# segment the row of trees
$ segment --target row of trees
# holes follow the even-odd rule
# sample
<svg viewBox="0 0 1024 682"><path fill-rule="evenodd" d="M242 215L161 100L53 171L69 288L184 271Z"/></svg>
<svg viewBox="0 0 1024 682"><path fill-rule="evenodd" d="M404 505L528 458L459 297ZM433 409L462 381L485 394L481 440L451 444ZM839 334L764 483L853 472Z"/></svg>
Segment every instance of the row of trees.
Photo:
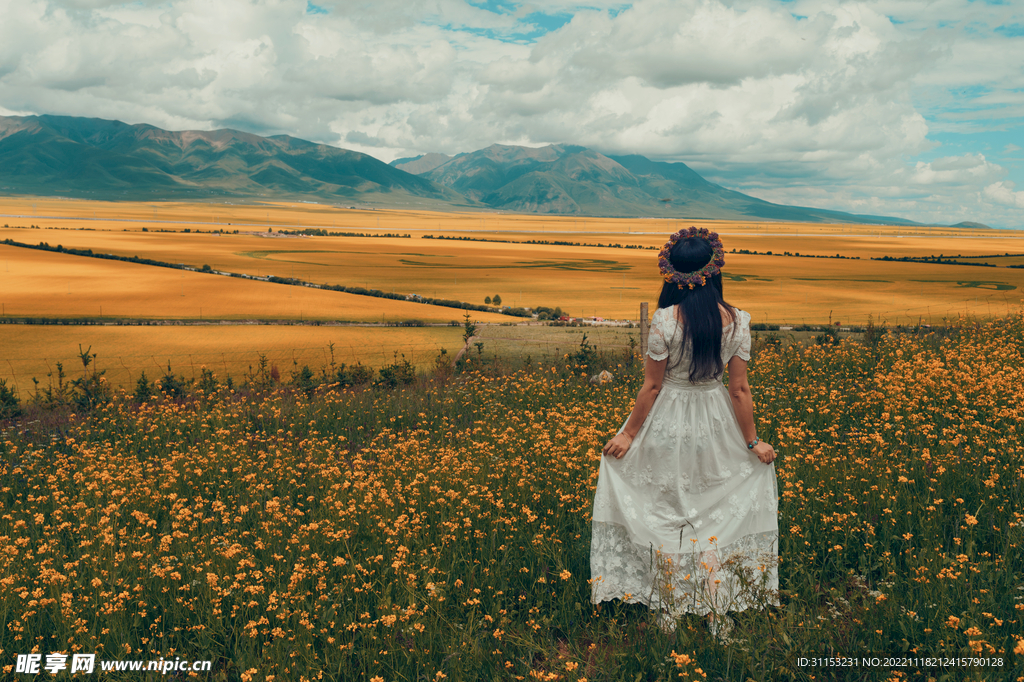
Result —
<svg viewBox="0 0 1024 682"><path fill-rule="evenodd" d="M279 284L302 286L374 297L401 300L413 300L426 304L459 309L494 312L488 305L479 305L461 301L395 293L361 287L350 287L342 285L318 285L293 278L270 276L267 281ZM175 269L196 270L180 263L171 263L148 258L121 256L94 252L90 249L67 248L61 245L53 246L44 241L36 245L19 242L8 238L3 240L3 244L25 248L89 257L142 264ZM518 317L532 317L532 312L520 307L512 307L501 310L501 314ZM198 271L210 274L215 272L206 264ZM252 277L238 273L229 273L232 277L248 278ZM495 305L500 305L500 296L496 296Z"/></svg>

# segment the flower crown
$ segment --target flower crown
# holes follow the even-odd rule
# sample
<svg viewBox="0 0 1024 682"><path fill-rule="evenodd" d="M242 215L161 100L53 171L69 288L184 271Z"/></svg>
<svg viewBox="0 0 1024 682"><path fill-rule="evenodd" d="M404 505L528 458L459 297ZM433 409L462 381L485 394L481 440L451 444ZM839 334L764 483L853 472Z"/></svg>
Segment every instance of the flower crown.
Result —
<svg viewBox="0 0 1024 682"><path fill-rule="evenodd" d="M720 273L724 262L724 249L718 234L707 229L693 226L680 230L672 235L659 254L659 267L665 281L677 283L679 289L683 289L686 284L691 290L696 286L704 286L709 278ZM709 242L713 250L712 258L704 267L699 270L687 273L679 273L672 267L669 258L672 249L680 240L697 237Z"/></svg>

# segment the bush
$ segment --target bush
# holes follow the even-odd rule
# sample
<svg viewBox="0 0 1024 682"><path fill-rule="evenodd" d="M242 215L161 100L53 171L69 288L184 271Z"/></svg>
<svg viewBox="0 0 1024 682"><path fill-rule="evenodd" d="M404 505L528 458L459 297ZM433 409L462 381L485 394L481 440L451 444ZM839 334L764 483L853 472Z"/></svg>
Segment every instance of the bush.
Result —
<svg viewBox="0 0 1024 682"><path fill-rule="evenodd" d="M869 315L868 322L863 334L862 343L876 351L883 336L888 333L886 327L878 326L874 325L873 317Z"/></svg>
<svg viewBox="0 0 1024 682"><path fill-rule="evenodd" d="M470 338L474 336L477 329L476 325L472 323L469 312L466 312L464 316L464 323L463 325L464 329L463 338L465 343L468 343Z"/></svg>
<svg viewBox="0 0 1024 682"><path fill-rule="evenodd" d="M201 369L201 375L198 384L198 388L207 396L215 394L219 389L219 384L214 373L204 366Z"/></svg>
<svg viewBox="0 0 1024 682"><path fill-rule="evenodd" d="M174 375L170 364L168 362L167 371L160 381L160 390L168 399L179 399L184 397L187 388L187 384L183 377Z"/></svg>
<svg viewBox="0 0 1024 682"><path fill-rule="evenodd" d="M598 359L597 347L590 344L587 338L587 334L584 333L578 349L572 353L568 355L567 360L569 365L581 368L585 367L589 368L593 368Z"/></svg>
<svg viewBox="0 0 1024 682"><path fill-rule="evenodd" d="M401 362L396 358L392 364L383 366L379 370L379 378L374 385L390 388L394 388L400 385L407 385L413 383L416 378L416 374L415 369L404 356L403 353Z"/></svg>
<svg viewBox="0 0 1024 682"><path fill-rule="evenodd" d="M449 377L453 372L453 368L451 360L448 355L448 350L442 347L434 361L433 372L435 376L443 378Z"/></svg>
<svg viewBox="0 0 1024 682"><path fill-rule="evenodd" d="M539 320L558 320L564 314L561 308L559 307L552 308L544 306L539 306L533 310L536 313Z"/></svg>
<svg viewBox="0 0 1024 682"><path fill-rule="evenodd" d="M301 369L294 370L291 374L292 382L296 389L300 390L308 396L313 394L318 385L313 372L308 365L304 365ZM297 368L297 362L295 364Z"/></svg>
<svg viewBox="0 0 1024 682"><path fill-rule="evenodd" d="M250 390L259 391L265 391L270 389L276 382L279 377L272 376L276 371L276 367L271 367L265 354L260 353L257 365L255 369L250 365L249 370L246 376L246 384Z"/></svg>
<svg viewBox="0 0 1024 682"><path fill-rule="evenodd" d="M330 383L341 388L369 384L373 379L375 374L372 369L359 363L350 367L343 363L334 369L333 373L330 377Z"/></svg>
<svg viewBox="0 0 1024 682"><path fill-rule="evenodd" d="M112 389L104 377L105 371L98 371L94 368L90 373L88 367L93 364L97 355L90 352L91 346L83 351L79 343L79 356L83 364L83 378L72 380L71 384L74 390L73 400L77 408L81 410L91 410L112 400Z"/></svg>
<svg viewBox="0 0 1024 682"><path fill-rule="evenodd" d="M146 402L152 398L156 391L156 387L148 378L144 370L136 383L136 387L133 396L136 402L142 403Z"/></svg>
<svg viewBox="0 0 1024 682"><path fill-rule="evenodd" d="M8 387L6 379L0 379L0 419L6 419L20 416L23 412L14 389Z"/></svg>
<svg viewBox="0 0 1024 682"><path fill-rule="evenodd" d="M823 332L815 336L815 344L823 346L835 346L839 345L840 341L838 333L834 328L826 327Z"/></svg>
<svg viewBox="0 0 1024 682"><path fill-rule="evenodd" d="M776 352L780 349L782 341L778 334L772 333L766 334L762 336L755 331L752 342L752 352L757 353L769 348L775 350Z"/></svg>

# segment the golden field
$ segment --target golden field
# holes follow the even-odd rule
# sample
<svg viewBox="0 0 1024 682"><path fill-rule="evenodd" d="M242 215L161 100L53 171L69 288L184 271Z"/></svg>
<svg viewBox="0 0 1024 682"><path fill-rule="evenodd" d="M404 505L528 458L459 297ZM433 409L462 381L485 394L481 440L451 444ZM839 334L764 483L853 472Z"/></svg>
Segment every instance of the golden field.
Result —
<svg viewBox="0 0 1024 682"><path fill-rule="evenodd" d="M966 312L983 316L1003 312L1021 300L1024 270L869 261L870 257L890 256L1024 254L1024 235L1011 231L918 227L715 221L630 220L473 213L458 214L421 211L351 210L316 204L237 205L127 202L117 203L54 199L0 198L0 219L11 225L68 228L31 230L0 228L0 237L176 262L222 270L449 298L482 304L485 297L499 294L505 304L559 307L576 317L636 318L639 302L654 300L660 283L652 250L428 240L423 235L444 235L499 240L556 240L660 247L669 232L692 223L720 232L727 249L861 257L857 260L728 254L725 272L727 300L752 313L756 320L774 323L820 323L832 318L861 325L869 313L893 323L923 320L932 323ZM411 235L410 239L351 237L280 237L276 230L305 227ZM1024 263L1022 257L1000 259L997 264ZM241 233L213 235L212 230L237 230Z"/></svg>
<svg viewBox="0 0 1024 682"><path fill-rule="evenodd" d="M67 375L73 379L83 375L78 346L97 354L96 365L111 385L131 389L144 371L151 380L164 375L170 363L173 373L189 380L199 377L203 367L210 369L223 381L229 376L238 381L258 364L260 354L286 378L290 372L305 365L317 370L331 363L329 344L333 344L334 363L352 365L361 363L374 369L403 357L419 368L430 366L443 347L452 358L463 346L462 327L397 327L278 325L176 326L112 326L0 325L3 355L0 359L0 376L26 400L33 392L33 376L46 388L48 372L56 382L57 362L61 362Z"/></svg>
<svg viewBox="0 0 1024 682"><path fill-rule="evenodd" d="M664 235L691 224L717 229L723 234L747 234L761 237L782 234L798 236L876 236L971 237L996 231L943 227L918 227L887 225L814 224L779 221L725 221L607 218L513 214L494 212L443 213L428 211L348 208L323 204L270 202L252 204L161 202L109 202L47 197L0 197L0 219L13 225L28 222L49 225L55 219L63 226L88 227L104 230L179 228L192 226L196 229L232 229L261 231L313 227L361 231L411 233L463 233L526 235L543 238L582 234L625 236L660 246Z"/></svg>
<svg viewBox="0 0 1024 682"><path fill-rule="evenodd" d="M334 320L361 322L391 322L414 319L443 324L462 317L462 310L401 301L188 271L0 245L0 294L4 316L243 320L247 319ZM482 321L504 322L516 318L483 312L473 314Z"/></svg>
<svg viewBox="0 0 1024 682"><path fill-rule="evenodd" d="M1009 231L877 226L607 219L415 211L351 210L313 204L256 205L110 202L0 197L0 238L144 258L255 276L280 277L483 304L488 296L500 295L504 305L560 307L569 316L636 320L641 301L655 306L660 285L654 249L424 239L425 235L513 241L538 240L659 247L673 229L693 223L719 231L727 249L848 256L844 259L727 253L724 277L725 300L752 313L754 323L821 324L831 319L846 325L864 325L870 316L881 324L939 324L966 314L988 317L1014 310L1024 295L1024 269L868 260L883 256L1024 254L1024 235ZM0 314L11 317L180 319L184 320L334 320L380 322L419 319L431 324L462 320L463 310L0 245ZM232 348L242 355L326 347L326 331L300 328L255 326L232 330L164 327L159 346L140 328L108 330L120 356L135 348L205 364ZM36 359L68 359L86 335L53 336L57 332L34 326L15 333L10 326L0 326L0 377L44 376L43 365L8 367L1 361L36 341ZM481 328L487 352L547 358L578 340L564 330L540 331L535 327L511 333L496 327ZM435 338L430 330L368 331L366 357L387 356L410 346L402 339ZM411 237L284 236L278 230L315 227L372 234L395 233ZM473 320L480 323L520 323L520 318L473 311ZM104 340L94 347L102 359L115 357ZM1000 265L1024 263L1023 256L989 259ZM611 345L622 348L626 336L619 334Z"/></svg>

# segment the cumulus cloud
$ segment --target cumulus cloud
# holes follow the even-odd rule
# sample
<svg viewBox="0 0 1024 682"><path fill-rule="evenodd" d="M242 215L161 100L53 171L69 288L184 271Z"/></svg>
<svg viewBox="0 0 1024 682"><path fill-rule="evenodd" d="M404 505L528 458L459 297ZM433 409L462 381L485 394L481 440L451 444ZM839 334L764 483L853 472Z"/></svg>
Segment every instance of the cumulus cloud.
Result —
<svg viewBox="0 0 1024 682"><path fill-rule="evenodd" d="M367 152L385 160L432 151L454 154L498 143L536 145L563 142L586 145L607 153L641 153L660 160L686 162L714 180L768 199L934 220L968 206L992 220L1007 218L1008 203L995 201L1007 181L1005 168L980 153L957 152L927 162L916 159L937 145L928 135L936 130L995 129L1013 116L1024 117L1023 40L994 32L1022 13L1007 6L975 6L967 0L921 3L914 0L797 0L793 1L660 0L517 3L507 11L489 11L465 0L406 1L300 0L142 0L128 4L104 0L27 0L6 5L0 36L0 111L96 116L174 128L239 127L263 134L283 133ZM570 21L544 34L537 13L571 15Z"/></svg>
<svg viewBox="0 0 1024 682"><path fill-rule="evenodd" d="M919 185L949 184L954 185L975 185L1000 177L1005 174L1005 170L1001 167L986 160L983 154L964 154L966 155L940 158L930 162L917 162L909 182Z"/></svg>
<svg viewBox="0 0 1024 682"><path fill-rule="evenodd" d="M994 183L988 186L984 190L984 195L990 200L1002 205L1017 208L1024 208L1024 191L1014 191L1015 183L1006 181Z"/></svg>

